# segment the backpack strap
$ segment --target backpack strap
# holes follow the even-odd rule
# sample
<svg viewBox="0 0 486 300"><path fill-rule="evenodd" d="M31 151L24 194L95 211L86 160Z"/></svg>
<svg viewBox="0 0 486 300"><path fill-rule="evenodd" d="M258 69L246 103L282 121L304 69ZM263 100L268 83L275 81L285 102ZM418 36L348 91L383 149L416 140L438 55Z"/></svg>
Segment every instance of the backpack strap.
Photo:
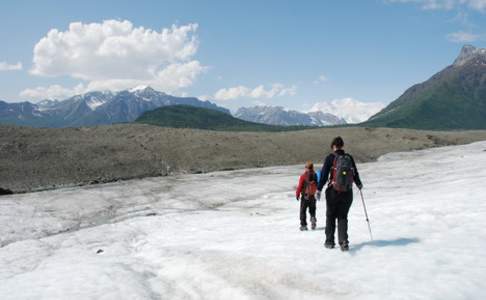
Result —
<svg viewBox="0 0 486 300"><path fill-rule="evenodd" d="M301 192L302 197L303 196L305 196L305 192L308 185L309 184L308 179L309 175L308 177L308 173L307 171L302 175L304 176L304 180Z"/></svg>
<svg viewBox="0 0 486 300"><path fill-rule="evenodd" d="M329 177L328 186L331 186L334 179L335 178L336 168L337 159L338 155L334 153L332 155L334 156L333 161L333 163L331 167L331 172Z"/></svg>

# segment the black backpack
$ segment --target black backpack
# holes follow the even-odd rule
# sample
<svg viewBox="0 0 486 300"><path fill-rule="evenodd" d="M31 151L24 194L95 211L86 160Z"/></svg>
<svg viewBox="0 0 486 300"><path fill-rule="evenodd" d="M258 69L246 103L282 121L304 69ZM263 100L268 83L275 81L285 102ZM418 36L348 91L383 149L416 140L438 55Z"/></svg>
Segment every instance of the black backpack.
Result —
<svg viewBox="0 0 486 300"><path fill-rule="evenodd" d="M335 156L332 168L331 185L335 190L339 192L343 192L350 191L354 182L354 171L353 164L351 156L344 154L335 154Z"/></svg>

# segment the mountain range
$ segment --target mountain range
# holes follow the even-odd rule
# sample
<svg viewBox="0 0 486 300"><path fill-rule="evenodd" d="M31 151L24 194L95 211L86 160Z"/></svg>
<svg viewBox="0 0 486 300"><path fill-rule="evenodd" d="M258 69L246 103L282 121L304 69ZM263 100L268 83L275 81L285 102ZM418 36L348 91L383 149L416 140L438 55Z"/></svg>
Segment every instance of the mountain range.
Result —
<svg viewBox="0 0 486 300"><path fill-rule="evenodd" d="M251 122L260 123L271 125L288 126L328 126L346 124L345 120L332 114L319 111L305 113L292 110L287 110L280 106L255 106L253 107L243 107L237 110L235 117Z"/></svg>
<svg viewBox="0 0 486 300"><path fill-rule="evenodd" d="M414 85L405 91L401 96L368 120L360 125L374 127L395 127L419 129L447 130L462 129L486 129L486 49L465 45L453 63L424 82ZM65 100L46 100L36 103L27 102L13 103L0 101L0 123L38 127L74 127L133 122L144 113L164 106L185 105L215 110L230 115L230 110L208 101L203 101L193 97L176 97L155 90L149 87L120 91L121 92L106 92L94 91L72 97ZM332 114L319 111L305 113L286 109L279 106L242 107L235 112L235 117L249 122L282 126L329 126L346 124L345 120Z"/></svg>
<svg viewBox="0 0 486 300"><path fill-rule="evenodd" d="M147 112L162 107L178 105L183 105L208 109L231 115L229 110L208 101L203 101L193 97L176 97L154 90L150 86L117 92L103 91L94 91L74 96L64 100L44 100L37 103L27 102L12 103L0 100L0 123L36 127L75 127L101 125L132 122ZM254 107L244 107L239 109L234 116L239 119L250 122L268 125L287 126L325 126L345 124L345 120L329 113L325 113L318 111L306 113L285 109L279 106L256 106ZM187 122L185 118L180 122Z"/></svg>
<svg viewBox="0 0 486 300"><path fill-rule="evenodd" d="M458 56L452 64L434 75L426 81L415 85L406 90L402 95L362 125L386 127L396 127L420 129L448 130L455 129L486 129L486 49L465 45Z"/></svg>
<svg viewBox="0 0 486 300"><path fill-rule="evenodd" d="M230 114L229 110L208 101L203 101L193 97L175 97L148 87L138 89L126 90L118 92L102 92L96 91L74 96L63 101L55 100L45 100L38 103L25 102L17 103L11 103L0 101L0 123L39 127L74 127L99 125L130 122L134 121L145 112L164 106L177 105L187 105L211 109Z"/></svg>

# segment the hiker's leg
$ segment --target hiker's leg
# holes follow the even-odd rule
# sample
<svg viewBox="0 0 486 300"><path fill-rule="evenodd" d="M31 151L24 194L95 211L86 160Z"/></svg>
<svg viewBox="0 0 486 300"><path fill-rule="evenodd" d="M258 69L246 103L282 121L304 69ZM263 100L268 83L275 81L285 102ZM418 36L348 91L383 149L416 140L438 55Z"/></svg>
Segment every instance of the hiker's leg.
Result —
<svg viewBox="0 0 486 300"><path fill-rule="evenodd" d="M307 201L303 198L305 197L301 197L300 204L300 225L302 226L307 226L306 217Z"/></svg>
<svg viewBox="0 0 486 300"><path fill-rule="evenodd" d="M316 199L315 197L311 197L308 201L309 201L309 211L310 215L311 229L314 230L316 229Z"/></svg>
<svg viewBox="0 0 486 300"><path fill-rule="evenodd" d="M325 192L326 196L326 226L325 230L326 238L326 243L334 244L334 236L336 224L336 206L335 191L331 188L327 188Z"/></svg>
<svg viewBox="0 0 486 300"><path fill-rule="evenodd" d="M339 203L337 211L338 223L338 234L339 244L344 244L342 243L349 244L348 237L348 220L347 216L353 200L353 191L347 191L349 192L344 192L339 195Z"/></svg>
<svg viewBox="0 0 486 300"><path fill-rule="evenodd" d="M316 199L315 197L311 197L308 201L309 201L309 212L311 217L314 218L316 217Z"/></svg>

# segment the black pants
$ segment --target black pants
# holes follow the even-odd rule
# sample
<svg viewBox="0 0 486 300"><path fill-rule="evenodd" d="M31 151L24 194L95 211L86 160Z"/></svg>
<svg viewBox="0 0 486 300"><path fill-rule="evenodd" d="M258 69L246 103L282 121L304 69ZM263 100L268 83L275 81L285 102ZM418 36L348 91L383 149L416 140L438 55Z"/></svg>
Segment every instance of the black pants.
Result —
<svg viewBox="0 0 486 300"><path fill-rule="evenodd" d="M306 215L307 207L309 211L311 218L315 218L316 212L316 200L314 196L312 196L308 198L306 198L302 196L301 198L300 205L300 220L301 226L307 226Z"/></svg>
<svg viewBox="0 0 486 300"><path fill-rule="evenodd" d="M348 243L348 235L347 231L348 227L348 223L347 216L353 200L353 194L352 190L345 192L339 192L335 191L332 187L328 187L325 192L326 196L326 227L325 231L326 235L326 243L334 244L334 236L336 225L336 219L338 223L338 238L339 244Z"/></svg>

